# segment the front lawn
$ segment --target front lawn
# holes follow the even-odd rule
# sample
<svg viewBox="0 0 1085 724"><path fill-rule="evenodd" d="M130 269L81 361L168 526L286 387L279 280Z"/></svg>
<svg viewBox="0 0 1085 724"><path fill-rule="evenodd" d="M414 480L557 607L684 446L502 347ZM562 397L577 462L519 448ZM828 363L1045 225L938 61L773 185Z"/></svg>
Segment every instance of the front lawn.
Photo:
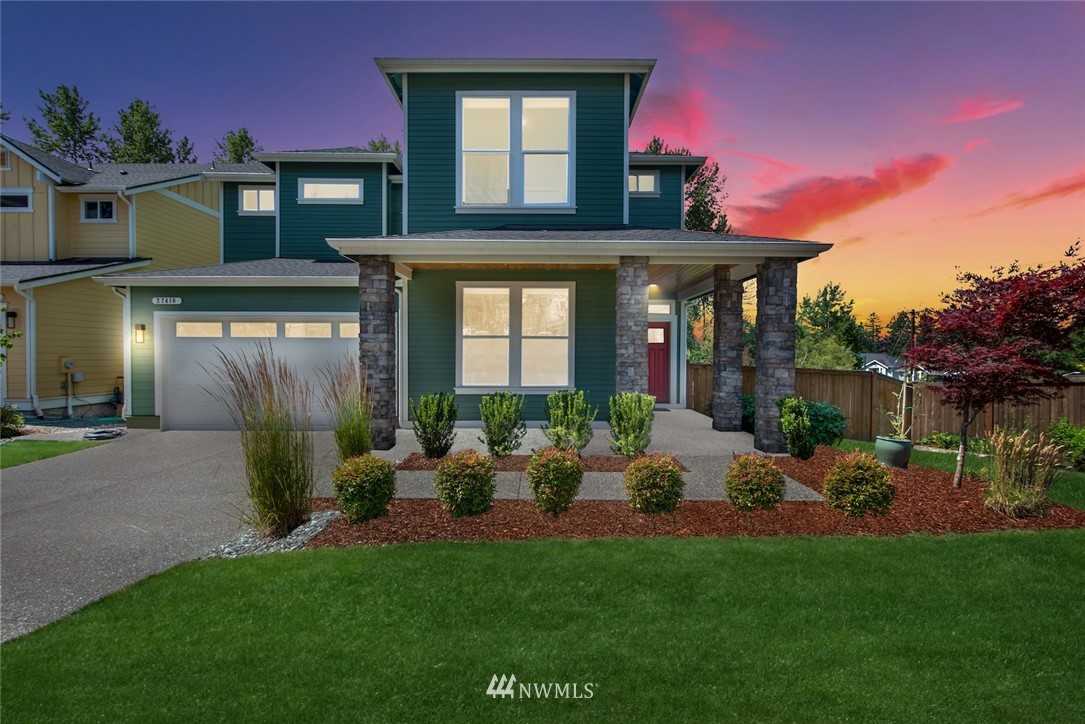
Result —
<svg viewBox="0 0 1085 724"><path fill-rule="evenodd" d="M14 440L0 445L0 469L8 468L97 446L103 443L84 441L68 441L46 440L42 441L26 440Z"/></svg>
<svg viewBox="0 0 1085 724"><path fill-rule="evenodd" d="M327 550L188 564L144 581L60 622L3 646L0 667L3 683L2 716L5 721L442 721L569 719L600 721L765 720L943 721L1078 720L1085 709L1085 606L1085 530L884 538L660 539L433 544ZM574 700L494 699L484 693L494 675L515 675L520 683L576 683L582 696L591 683L592 698Z"/></svg>

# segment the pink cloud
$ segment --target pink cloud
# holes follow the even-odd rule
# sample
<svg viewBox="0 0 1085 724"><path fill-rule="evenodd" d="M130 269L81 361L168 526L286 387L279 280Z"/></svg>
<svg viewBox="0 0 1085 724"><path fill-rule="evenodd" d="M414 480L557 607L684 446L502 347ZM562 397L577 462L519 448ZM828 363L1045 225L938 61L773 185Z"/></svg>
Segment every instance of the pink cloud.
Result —
<svg viewBox="0 0 1085 724"><path fill-rule="evenodd" d="M940 123L944 124L951 124L974 121L999 115L1024 107L1024 102L1018 98L995 99L985 96L978 96L971 98L964 98L959 100L954 111Z"/></svg>
<svg viewBox="0 0 1085 724"><path fill-rule="evenodd" d="M874 169L873 176L815 177L802 180L764 196L765 204L735 207L736 224L744 234L777 237L791 237L800 236L826 222L846 216L883 201L894 198L928 184L940 173L953 165L955 157L925 153L919 156L894 159Z"/></svg>
<svg viewBox="0 0 1085 724"><path fill-rule="evenodd" d="M1046 201L1085 192L1085 170L1072 176L1056 180L1037 190L1028 192L1019 192L1011 194L1002 202L978 212L972 216L983 215L1007 208L1025 208Z"/></svg>
<svg viewBox="0 0 1085 724"><path fill-rule="evenodd" d="M968 153L988 144L991 139L985 138L978 138L965 144L963 151L964 153Z"/></svg>
<svg viewBox="0 0 1085 724"><path fill-rule="evenodd" d="M631 149L642 149L653 135L659 136L672 146L687 146L694 154L699 153L710 134L711 126L709 114L705 107L708 96L704 90L685 89L674 92L664 91L658 92L648 91L637 113L635 124L631 130L630 139Z"/></svg>
<svg viewBox="0 0 1085 724"><path fill-rule="evenodd" d="M762 188L777 186L786 178L794 175L803 170L801 166L769 156L751 153L734 149L722 149L719 154L735 156L748 159L760 164L758 171L750 174L750 178Z"/></svg>
<svg viewBox="0 0 1085 724"><path fill-rule="evenodd" d="M748 57L750 51L764 52L775 49L775 44L757 35L750 28L722 16L716 8L707 3L683 3L667 2L660 5L660 12L665 21L670 25L677 49L684 55L695 56L711 65L723 67L733 67L738 62Z"/></svg>

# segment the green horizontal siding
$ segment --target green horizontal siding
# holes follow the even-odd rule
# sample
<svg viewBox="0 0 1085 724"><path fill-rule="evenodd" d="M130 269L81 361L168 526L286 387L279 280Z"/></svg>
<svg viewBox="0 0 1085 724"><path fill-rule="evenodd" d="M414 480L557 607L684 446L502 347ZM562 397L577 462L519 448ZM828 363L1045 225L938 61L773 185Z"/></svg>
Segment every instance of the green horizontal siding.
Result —
<svg viewBox="0 0 1085 724"><path fill-rule="evenodd" d="M382 184L382 163L287 163L281 163L279 197L280 257L322 259L339 258L339 254L326 243L327 238L378 236L382 234L382 206L384 202ZM363 179L363 205L298 203L298 178Z"/></svg>
<svg viewBox="0 0 1085 724"><path fill-rule="evenodd" d="M239 183L223 183L223 258L226 263L275 257L275 215L239 215ZM266 187L274 189L273 184Z"/></svg>
<svg viewBox="0 0 1085 724"><path fill-rule="evenodd" d="M453 391L455 386L456 314L456 281L560 281L575 282L574 341L575 347L574 381L577 388L588 392L592 403L600 406L599 420L605 420L608 415L608 399L615 391L615 273L611 271L456 271L416 270L409 285L408 318L408 393L413 400L424 394ZM460 420L478 420L480 395L458 395ZM526 417L531 420L544 420L544 395L527 395Z"/></svg>
<svg viewBox="0 0 1085 724"><path fill-rule="evenodd" d="M545 224L552 227L577 224L619 224L623 222L624 176L624 76L620 74L496 74L488 76L465 74L413 74L409 76L407 105L408 191L408 232L413 233L470 228L489 228L510 224ZM455 214L456 158L456 91L501 90L520 91L543 90L576 92L576 214Z"/></svg>
<svg viewBox="0 0 1085 724"><path fill-rule="evenodd" d="M639 166L630 168L630 172L659 170L660 174L660 195L656 197L642 197L631 194L629 203L630 217L630 225L650 228L673 229L682 228L682 206L684 194L684 188L681 167L661 167L657 169Z"/></svg>
<svg viewBox="0 0 1085 724"><path fill-rule="evenodd" d="M154 381L154 312L307 312L311 313L358 312L358 289L349 287L299 288L205 288L183 287L133 287L131 291L132 325L146 324L146 338L143 344L132 343L132 378L127 386L133 415L142 416L154 415L155 386ZM181 297L183 304L165 306L151 305L151 298L157 296Z"/></svg>
<svg viewBox="0 0 1085 724"><path fill-rule="evenodd" d="M403 187L402 183L390 183L389 190L388 234L392 235L397 235L402 233L402 191Z"/></svg>

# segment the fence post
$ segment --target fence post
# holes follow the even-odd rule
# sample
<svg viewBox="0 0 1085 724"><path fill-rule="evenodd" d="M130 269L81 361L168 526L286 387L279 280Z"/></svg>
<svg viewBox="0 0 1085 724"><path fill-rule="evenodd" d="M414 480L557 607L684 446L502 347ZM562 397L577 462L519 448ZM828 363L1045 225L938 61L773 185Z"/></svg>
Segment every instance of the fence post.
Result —
<svg viewBox="0 0 1085 724"><path fill-rule="evenodd" d="M868 378L869 390L868 402L869 412L868 418L869 428L869 432L867 440L874 441L877 429L876 404L875 388L876 376L875 370L869 370Z"/></svg>

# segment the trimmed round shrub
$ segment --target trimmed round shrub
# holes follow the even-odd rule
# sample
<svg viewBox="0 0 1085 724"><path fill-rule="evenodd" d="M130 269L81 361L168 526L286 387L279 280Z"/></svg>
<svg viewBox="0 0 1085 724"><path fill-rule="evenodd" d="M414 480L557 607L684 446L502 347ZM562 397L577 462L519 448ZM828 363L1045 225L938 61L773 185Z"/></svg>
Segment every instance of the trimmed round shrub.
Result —
<svg viewBox="0 0 1085 724"><path fill-rule="evenodd" d="M540 510L556 516L568 509L578 493L583 479L583 464L579 457L570 452L551 447L535 452L527 468L527 480Z"/></svg>
<svg viewBox="0 0 1085 724"><path fill-rule="evenodd" d="M881 465L871 453L854 452L847 455L833 466L826 478L823 485L822 493L830 507L852 517L862 517L868 513L883 514L887 512L894 497L895 492L890 471Z"/></svg>
<svg viewBox="0 0 1085 724"><path fill-rule="evenodd" d="M395 492L395 476L393 468L389 462L369 454L365 454L347 459L332 472L332 480L334 493L344 515L350 523L357 523L386 515Z"/></svg>
<svg viewBox="0 0 1085 724"><path fill-rule="evenodd" d="M727 470L724 481L724 490L727 497L739 510L747 512L757 509L772 510L783 500L785 487L784 475L770 457L752 454L736 456Z"/></svg>
<svg viewBox="0 0 1085 724"><path fill-rule="evenodd" d="M490 509L495 489L495 472L492 459L473 450L468 450L448 456L438 465L435 478L435 486L438 499L442 505L452 516L457 517L480 514Z"/></svg>
<svg viewBox="0 0 1085 724"><path fill-rule="evenodd" d="M681 469L673 457L660 453L635 459L627 468L624 478L624 483L632 507L639 512L653 514L673 511L682 499L684 486Z"/></svg>
<svg viewBox="0 0 1085 724"><path fill-rule="evenodd" d="M23 434L21 429L24 424L24 418L20 411L13 405L0 407L0 437L5 438L15 437Z"/></svg>

